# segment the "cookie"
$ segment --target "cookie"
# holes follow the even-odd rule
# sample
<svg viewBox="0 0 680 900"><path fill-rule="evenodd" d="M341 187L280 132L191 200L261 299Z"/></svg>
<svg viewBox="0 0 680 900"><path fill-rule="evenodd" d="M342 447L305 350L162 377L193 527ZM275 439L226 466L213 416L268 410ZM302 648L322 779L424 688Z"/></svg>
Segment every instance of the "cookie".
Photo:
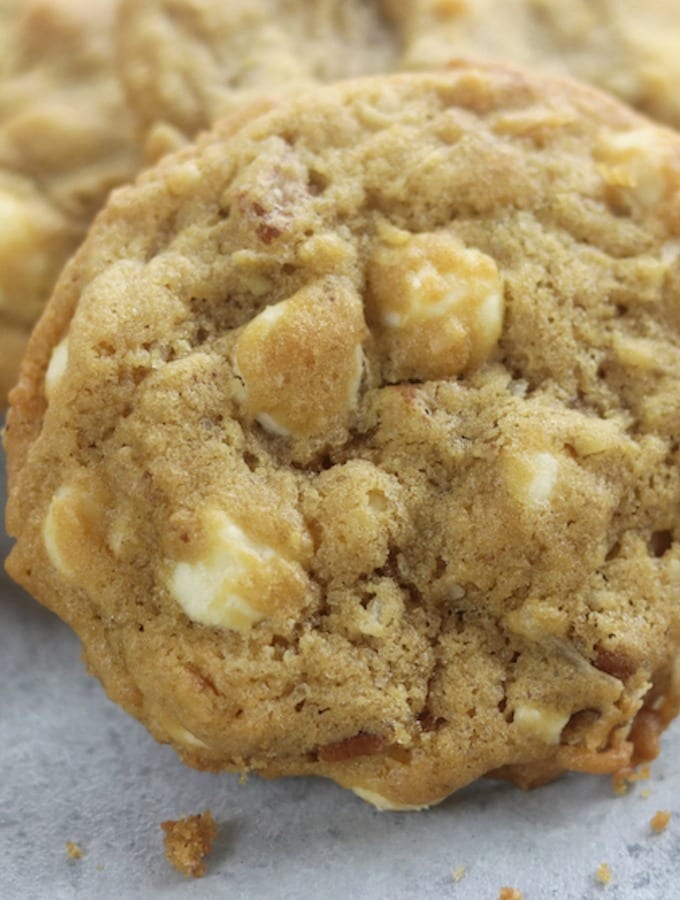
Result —
<svg viewBox="0 0 680 900"><path fill-rule="evenodd" d="M114 194L63 275L31 342L5 430L9 472L8 530L17 540L6 565L11 575L76 629L89 667L116 701L198 768L328 776L381 808L421 808L489 772L528 786L569 770L610 773L657 752L659 734L678 709L680 421L680 138L588 87L506 66L464 64L444 73L383 76L317 88L224 124Z"/></svg>
<svg viewBox="0 0 680 900"><path fill-rule="evenodd" d="M116 4L110 0L94 4L76 0L1 0L0 5L0 299L0 409L5 403L6 393L16 379L21 356L31 328L42 311L62 266L82 239L87 226L113 186L129 178L134 171L136 153L131 124L113 66L113 18Z"/></svg>
<svg viewBox="0 0 680 900"><path fill-rule="evenodd" d="M394 0L325 0L311 4L303 0L244 0L227 4L214 0L155 0L142 4L132 0L123 0L119 34L120 66L128 100L147 136L147 157L154 158L215 122L218 118L258 92L285 93L311 83L397 69L436 68L459 56L506 59L589 81L612 92L660 120L680 126L680 101L676 87L680 77L680 14L675 0L606 0L594 4L588 0Z"/></svg>
<svg viewBox="0 0 680 900"><path fill-rule="evenodd" d="M506 59L539 67L557 74L570 74L611 92L653 117L676 126L680 125L680 98L676 87L680 78L680 9L674 0L498 0L382 0L406 40L401 65L407 67L430 67L457 55L481 55Z"/></svg>
<svg viewBox="0 0 680 900"><path fill-rule="evenodd" d="M357 0L239 0L224 4L213 0L154 0L141 4L135 0L123 1L118 29L120 69L131 108L136 112L144 131L149 132L147 154L156 158L168 145L196 134L241 104L264 94L283 94L319 81L323 82L389 70L395 67L398 49L394 30L382 14L379 3Z"/></svg>

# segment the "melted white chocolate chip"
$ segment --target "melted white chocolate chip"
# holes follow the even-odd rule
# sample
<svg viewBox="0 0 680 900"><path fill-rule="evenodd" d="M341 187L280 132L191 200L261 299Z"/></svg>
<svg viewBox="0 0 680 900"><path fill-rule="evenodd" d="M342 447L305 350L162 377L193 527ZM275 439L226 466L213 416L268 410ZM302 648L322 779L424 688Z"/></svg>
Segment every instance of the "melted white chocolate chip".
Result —
<svg viewBox="0 0 680 900"><path fill-rule="evenodd" d="M643 208L651 208L659 203L665 188L665 180L663 169L665 156L664 149L652 129L639 128L631 131L614 134L608 133L601 138L597 150L600 174L608 186L622 191L625 196Z"/></svg>
<svg viewBox="0 0 680 900"><path fill-rule="evenodd" d="M481 365L493 351L501 334L504 310L504 300L499 272L494 260L478 250L464 246L458 238L448 233L428 233L413 235L385 226L381 234L381 243L369 262L369 308L374 322L380 330L397 379L449 377Z"/></svg>
<svg viewBox="0 0 680 900"><path fill-rule="evenodd" d="M581 457L593 456L607 451L621 445L625 438L623 427L620 422L615 419L603 419L582 415L578 426L570 437L570 442Z"/></svg>
<svg viewBox="0 0 680 900"><path fill-rule="evenodd" d="M234 351L234 370L243 385L238 399L244 410L270 432L282 436L302 437L325 433L344 424L350 412L356 405L363 372L363 340L365 335L361 299L350 285L339 281L323 282L302 289L288 299L266 308L243 329Z"/></svg>
<svg viewBox="0 0 680 900"><path fill-rule="evenodd" d="M379 793L368 789L360 788L349 788L363 800L380 810L387 811L416 811L426 809L433 804L419 805L414 805L400 804L390 800Z"/></svg>
<svg viewBox="0 0 680 900"><path fill-rule="evenodd" d="M613 339L613 348L619 360L625 365L645 371L661 371L665 368L662 356L663 347L656 341L640 337L635 337L627 335L615 335Z"/></svg>
<svg viewBox="0 0 680 900"><path fill-rule="evenodd" d="M569 715L549 708L540 708L528 705L517 705L514 710L513 724L527 734L538 739L547 744L558 744L562 730L569 719Z"/></svg>
<svg viewBox="0 0 680 900"><path fill-rule="evenodd" d="M221 627L244 632L274 612L278 593L283 596L300 590L303 580L299 564L285 558L271 547L255 539L223 512L215 510L205 515L206 538L201 547L201 554L196 560L175 562L169 580L169 589L188 617L194 621L205 625Z"/></svg>
<svg viewBox="0 0 680 900"><path fill-rule="evenodd" d="M174 742L192 749L208 749L208 745L179 723L163 715L160 720L162 726Z"/></svg>
<svg viewBox="0 0 680 900"><path fill-rule="evenodd" d="M48 557L55 569L63 576L70 579L74 578L82 563L87 561L88 555L94 543L98 541L98 530L101 523L102 511L91 495L82 488L68 485L59 488L52 498L42 529L43 540Z"/></svg>
<svg viewBox="0 0 680 900"><path fill-rule="evenodd" d="M48 402L53 402L54 394L66 371L68 363L68 335L62 341L55 346L52 353L45 375L45 383L44 381L45 392Z"/></svg>
<svg viewBox="0 0 680 900"><path fill-rule="evenodd" d="M505 459L504 472L506 485L511 494L518 500L525 505L536 508L548 507L555 486L557 482L559 470L559 459L551 453L543 451L536 451L514 455L510 455Z"/></svg>

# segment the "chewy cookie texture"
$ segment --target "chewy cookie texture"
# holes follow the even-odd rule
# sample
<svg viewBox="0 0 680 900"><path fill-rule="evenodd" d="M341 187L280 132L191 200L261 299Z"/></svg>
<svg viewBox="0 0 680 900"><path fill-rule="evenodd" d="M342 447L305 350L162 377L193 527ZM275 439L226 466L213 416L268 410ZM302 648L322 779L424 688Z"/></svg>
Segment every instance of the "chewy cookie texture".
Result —
<svg viewBox="0 0 680 900"><path fill-rule="evenodd" d="M87 226L113 186L129 179L136 169L132 127L114 71L112 33L116 3L111 0L88 3L84 0L0 0L0 409L5 407L6 395L18 376L19 365L31 328L43 310L62 266L83 238Z"/></svg>
<svg viewBox="0 0 680 900"><path fill-rule="evenodd" d="M298 98L241 113L114 195L60 281L32 340L5 431L10 483L7 524L17 541L7 565L10 573L79 633L87 662L113 698L196 767L329 776L381 808L412 808L434 803L482 774L497 773L527 786L569 770L616 772L658 750L658 734L678 710L680 429L680 138L588 88L498 65L462 65L444 73L380 77L312 90Z"/></svg>

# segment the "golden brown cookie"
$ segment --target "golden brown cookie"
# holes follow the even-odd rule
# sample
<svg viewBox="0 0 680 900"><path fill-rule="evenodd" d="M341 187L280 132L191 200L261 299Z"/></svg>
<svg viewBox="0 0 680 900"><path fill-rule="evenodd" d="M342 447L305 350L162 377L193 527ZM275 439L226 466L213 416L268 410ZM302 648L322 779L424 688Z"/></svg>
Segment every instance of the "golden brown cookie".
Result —
<svg viewBox="0 0 680 900"><path fill-rule="evenodd" d="M645 756L678 707L680 421L680 138L590 88L509 67L466 64L444 73L380 77L316 89L222 126L115 194L67 268L32 339L5 433L9 470L8 531L17 537L8 572L77 630L89 665L111 696L196 767L329 776L379 807L408 808L431 804L486 772L531 785L569 769L611 773Z"/></svg>
<svg viewBox="0 0 680 900"><path fill-rule="evenodd" d="M82 239L87 226L113 186L129 178L134 170L135 151L130 121L113 68L112 28L116 3L111 0L95 3L76 0L0 0L0 409L4 406L7 392L16 379L21 356L31 328L41 312L65 261Z"/></svg>

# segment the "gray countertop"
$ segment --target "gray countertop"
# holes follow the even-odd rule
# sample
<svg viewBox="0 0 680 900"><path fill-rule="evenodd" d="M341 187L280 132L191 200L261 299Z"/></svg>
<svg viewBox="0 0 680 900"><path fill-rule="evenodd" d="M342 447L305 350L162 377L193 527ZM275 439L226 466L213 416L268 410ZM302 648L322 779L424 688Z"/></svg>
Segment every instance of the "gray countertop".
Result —
<svg viewBox="0 0 680 900"><path fill-rule="evenodd" d="M142 727L109 702L99 684L85 674L77 640L65 625L17 588L0 574L0 893L2 900L163 897L296 898L453 898L457 900L496 900L503 885L522 889L524 900L544 898L666 900L680 895L680 721L664 735L662 756L653 764L651 779L634 784L626 796L615 797L609 778L572 775L529 794L502 783L483 781L462 791L438 807L419 813L380 813L328 781L291 778L275 782L195 772L183 766L170 748L157 745ZM160 821L210 808L220 828L205 879L188 881L164 861ZM666 832L654 836L648 822L659 808L673 812ZM602 887L594 877L599 864L607 862L612 872L611 884ZM66 841L76 841L85 852L81 860L67 859ZM11 541L0 529L0 554L5 557ZM464 866L464 877L454 882L453 871ZM0 499L4 507L4 460Z"/></svg>

